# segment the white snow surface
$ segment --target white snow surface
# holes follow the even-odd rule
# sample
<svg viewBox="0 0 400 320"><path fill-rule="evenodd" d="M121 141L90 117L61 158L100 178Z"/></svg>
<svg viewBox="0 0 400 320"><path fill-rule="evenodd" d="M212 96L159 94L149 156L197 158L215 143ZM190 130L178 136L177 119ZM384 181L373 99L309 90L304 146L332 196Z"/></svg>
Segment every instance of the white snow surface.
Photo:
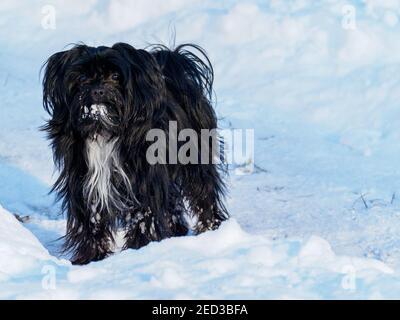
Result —
<svg viewBox="0 0 400 320"><path fill-rule="evenodd" d="M53 1L3 0L0 7L0 205L0 299L94 299L99 298L122 299L183 299L196 298L241 299L319 299L400 298L400 144L400 44L398 37L400 30L400 1L318 1L295 0L247 1L175 0ZM168 239L137 250L127 250L86 266L73 266L59 253L65 228L65 219L49 190L56 176L48 142L38 128L47 117L41 106L40 68L49 55L81 41L89 45L109 45L122 41L140 48L152 43L173 44L174 34L176 43L192 42L203 46L209 54L215 68L216 108L222 128L253 128L255 132L255 172L239 176L231 169L227 205L232 217L217 230L199 235ZM350 4L355 11L355 28L347 28L342 16ZM55 28L45 28L48 11L55 13ZM13 215L30 218L22 224Z"/></svg>

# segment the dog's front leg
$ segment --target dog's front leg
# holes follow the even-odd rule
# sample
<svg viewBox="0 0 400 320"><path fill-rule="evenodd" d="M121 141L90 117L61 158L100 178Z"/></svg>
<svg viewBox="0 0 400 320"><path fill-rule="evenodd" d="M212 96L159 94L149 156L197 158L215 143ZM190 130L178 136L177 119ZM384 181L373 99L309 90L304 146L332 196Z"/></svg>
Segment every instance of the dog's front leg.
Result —
<svg viewBox="0 0 400 320"><path fill-rule="evenodd" d="M146 245L152 241L159 241L164 238L160 231L158 227L153 213L150 208L143 208L137 209L135 211L128 214L125 219L126 221L126 229L125 242L124 249L132 248L133 249L138 249Z"/></svg>
<svg viewBox="0 0 400 320"><path fill-rule="evenodd" d="M183 211L178 207L171 207L165 214L158 217L155 216L149 207L146 209L137 210L133 213L131 213L126 216L126 228L127 230L125 238L125 249L129 248L136 249L143 247L152 241L159 241L169 237L186 235L188 231L188 228L186 224L183 220Z"/></svg>
<svg viewBox="0 0 400 320"><path fill-rule="evenodd" d="M67 251L72 252L71 264L83 265L95 261L101 260L111 254L110 245L114 240L111 232L107 224L108 223L96 221L96 216L90 218L90 220L84 223L75 222L74 226L70 228L66 236L66 240L65 244Z"/></svg>
<svg viewBox="0 0 400 320"><path fill-rule="evenodd" d="M196 201L196 202L192 204L192 211L197 219L194 229L195 235L209 230L216 230L220 226L221 222L225 220L226 218L224 214L220 208L218 203L210 198L207 198L200 201Z"/></svg>

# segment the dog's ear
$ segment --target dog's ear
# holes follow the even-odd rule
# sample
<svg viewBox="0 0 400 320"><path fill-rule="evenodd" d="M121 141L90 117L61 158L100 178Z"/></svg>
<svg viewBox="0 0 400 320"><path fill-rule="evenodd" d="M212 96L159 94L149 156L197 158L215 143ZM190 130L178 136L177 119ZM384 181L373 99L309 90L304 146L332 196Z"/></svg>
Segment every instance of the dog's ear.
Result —
<svg viewBox="0 0 400 320"><path fill-rule="evenodd" d="M128 92L128 108L129 116L134 118L135 121L144 121L147 119L151 119L154 113L160 106L165 89L164 80L158 63L150 53L144 50L136 49L129 45L124 43L117 43L111 48L118 52L128 64L128 70L122 70L124 74L126 83L126 89Z"/></svg>
<svg viewBox="0 0 400 320"><path fill-rule="evenodd" d="M62 51L64 52L59 52L52 55L43 66L45 70L43 80L43 105L45 110L52 116L67 111L65 110L66 104L66 91L64 87L64 81L65 69L68 59L68 51Z"/></svg>

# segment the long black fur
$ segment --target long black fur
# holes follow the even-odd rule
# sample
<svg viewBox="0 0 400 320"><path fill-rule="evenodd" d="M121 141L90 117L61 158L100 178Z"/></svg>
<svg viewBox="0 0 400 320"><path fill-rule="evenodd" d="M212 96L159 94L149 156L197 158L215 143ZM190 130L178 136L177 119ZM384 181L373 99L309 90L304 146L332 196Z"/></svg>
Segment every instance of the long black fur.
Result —
<svg viewBox="0 0 400 320"><path fill-rule="evenodd" d="M48 134L53 151L54 160L60 174L53 187L62 203L62 208L67 216L67 231L65 237L65 250L72 253L72 263L83 264L102 259L111 253L110 246L114 240L113 233L120 226L126 229L125 248L140 248L150 242L187 234L189 230L183 215L188 212L196 217L195 233L217 228L228 216L222 200L225 190L221 166L213 164L149 164L146 159L146 151L150 144L145 138L148 131L153 128L159 128L168 133L169 120L177 121L178 129L191 128L200 134L200 129L217 129L217 120L211 102L213 79L213 69L204 51L196 45L182 45L173 50L159 45L142 51L124 43L118 43L110 47L91 47L84 45L76 45L72 49L54 54L46 61L43 82L43 106L51 117L43 128ZM83 192L85 178L88 172L88 165L85 156L85 142L93 133L105 129L111 137L118 138L116 150L119 154L120 162L131 183L128 187L116 177L111 177L113 185L119 190L119 205L97 209L101 219L95 220ZM90 84L80 85L80 74L85 73L96 74L102 67L107 72L111 69L119 71L118 85L109 86L108 95L111 122L106 124L99 122L82 125L81 116L82 100L88 99ZM215 146L208 141L211 159Z"/></svg>

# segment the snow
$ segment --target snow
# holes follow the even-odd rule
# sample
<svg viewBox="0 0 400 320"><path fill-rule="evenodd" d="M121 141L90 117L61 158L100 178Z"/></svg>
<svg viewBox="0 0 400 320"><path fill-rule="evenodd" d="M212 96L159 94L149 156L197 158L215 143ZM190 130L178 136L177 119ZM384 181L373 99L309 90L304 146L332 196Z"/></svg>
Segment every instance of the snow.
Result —
<svg viewBox="0 0 400 320"><path fill-rule="evenodd" d="M0 217L1 221L0 230L0 252L1 256L0 265L0 279L4 281L10 278L14 274L25 272L35 267L37 263L43 260L51 260L52 258L32 233L25 228L7 211L0 207Z"/></svg>
<svg viewBox="0 0 400 320"><path fill-rule="evenodd" d="M0 298L43 298L47 299L112 298L233 298L316 299L399 298L400 254L400 178L398 141L400 137L399 85L400 81L399 29L400 1L260 1L163 0L145 1L49 1L37 2L4 0L0 7L0 205ZM51 152L43 133L37 130L47 117L41 107L40 67L49 55L79 41L96 45L125 41L141 48L153 42L172 43L175 35L176 43L195 42L207 49L215 68L216 107L222 128L251 128L255 134L255 168L252 174L237 175L233 166L229 182L230 194L226 202L232 218L215 231L153 243L139 250L126 250L104 260L80 267L71 265L59 251L65 227L65 219L48 191L57 174L53 168ZM56 14L55 25L47 28L42 18L53 9ZM355 24L348 24L346 18L349 11L355 13ZM20 223L13 214L28 218L28 222Z"/></svg>
<svg viewBox="0 0 400 320"><path fill-rule="evenodd" d="M124 298L161 299L169 298L178 299L215 299L223 297L228 299L275 298L333 298L337 296L352 298L371 298L377 293L375 285L378 281L385 288L390 288L389 297L398 287L391 277L394 271L378 260L335 255L327 241L314 235L305 241L273 241L264 236L251 235L243 231L235 219L231 219L219 229L196 237L192 236L168 239L159 243L153 243L140 250L118 253L104 261L78 267L57 261L49 256L36 239L35 249L44 253L36 258L40 262L53 259L52 267L57 280L54 288L47 288L31 280L28 285L18 277L11 277L3 285L0 297L10 297L10 287L15 298L59 298L64 297L78 299L82 298L97 299L109 298L116 299ZM354 287L347 287L343 284L347 277L354 278ZM14 254L8 258L21 265L19 256L14 260ZM24 271L25 277L30 278L31 272ZM14 274L21 274L22 270L15 270ZM18 226L17 231L24 231L22 226ZM357 287L364 288L357 292Z"/></svg>

